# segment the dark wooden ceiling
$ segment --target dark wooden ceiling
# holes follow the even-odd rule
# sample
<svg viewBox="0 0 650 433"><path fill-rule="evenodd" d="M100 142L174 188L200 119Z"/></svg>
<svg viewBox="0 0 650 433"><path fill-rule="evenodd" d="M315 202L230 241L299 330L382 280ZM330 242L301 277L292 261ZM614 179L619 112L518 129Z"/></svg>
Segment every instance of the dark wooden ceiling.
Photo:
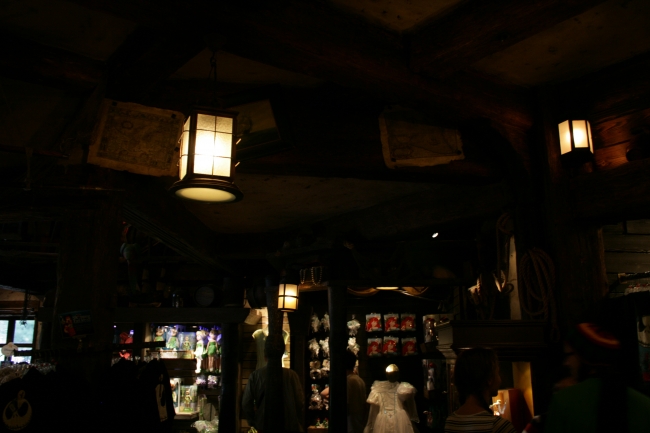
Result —
<svg viewBox="0 0 650 433"><path fill-rule="evenodd" d="M557 117L579 114L590 118L594 127L597 170L610 170L627 163L624 152L630 144L649 136L650 6L645 0L544 0L532 2L509 0L370 1L262 1L27 0L3 2L0 8L0 164L3 181L0 221L55 220L91 204L99 193L125 192L126 213L160 238L183 239L174 248L201 260L220 254L261 256L284 237L320 223L331 237L354 229L368 240L406 237L423 229L494 214L511 200L508 183L509 163L515 159L529 172L535 156L529 136L537 123L539 95L549 92L571 94L556 107ZM274 84L280 89L293 141L292 149L242 162L237 177L246 197L241 203L219 207L180 203L164 192L172 180L116 174L120 181L92 194L87 188L98 178L84 161L100 103L105 97L184 112L192 104L211 101L212 84L206 79L211 49L218 52L218 92L221 97ZM378 116L386 105L403 105L435 117L441 125L460 129L466 158L442 166L389 170L382 160ZM174 219L160 217L162 209L196 220L193 232L174 231ZM487 125L500 133L507 146L475 132ZM214 249L205 238L229 247ZM396 208L405 213L404 219L395 218Z"/></svg>

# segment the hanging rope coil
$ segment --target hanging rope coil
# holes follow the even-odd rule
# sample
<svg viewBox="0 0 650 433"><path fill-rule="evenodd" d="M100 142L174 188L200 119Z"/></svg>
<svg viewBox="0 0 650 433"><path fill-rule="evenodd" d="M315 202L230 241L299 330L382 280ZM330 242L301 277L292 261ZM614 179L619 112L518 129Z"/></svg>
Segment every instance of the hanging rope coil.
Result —
<svg viewBox="0 0 650 433"><path fill-rule="evenodd" d="M532 248L523 255L520 261L518 268L520 278L519 285L520 303L523 310L532 318L538 318L549 320L551 327L551 341L558 341L559 337L559 328L557 322L557 312L556 303L553 291L555 284L555 271L553 263L550 257L542 250L538 248Z"/></svg>

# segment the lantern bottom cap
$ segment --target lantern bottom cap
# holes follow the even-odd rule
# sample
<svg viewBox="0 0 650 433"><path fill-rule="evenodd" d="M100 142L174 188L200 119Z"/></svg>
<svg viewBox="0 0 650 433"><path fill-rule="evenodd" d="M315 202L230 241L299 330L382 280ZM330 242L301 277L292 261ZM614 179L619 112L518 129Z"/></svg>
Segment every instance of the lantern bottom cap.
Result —
<svg viewBox="0 0 650 433"><path fill-rule="evenodd" d="M170 189L178 197L183 199L208 203L230 203L239 201L243 198L243 194L234 183L219 179L191 179L189 180L181 180L174 183Z"/></svg>

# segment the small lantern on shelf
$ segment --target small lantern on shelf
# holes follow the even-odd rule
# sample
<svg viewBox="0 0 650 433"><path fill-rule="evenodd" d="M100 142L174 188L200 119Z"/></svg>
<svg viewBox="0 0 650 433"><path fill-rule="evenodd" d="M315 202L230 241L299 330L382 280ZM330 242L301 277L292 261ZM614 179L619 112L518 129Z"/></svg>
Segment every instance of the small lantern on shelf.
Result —
<svg viewBox="0 0 650 433"><path fill-rule="evenodd" d="M593 156L593 140L589 121L585 120L572 120L570 119L563 122L558 125L560 142L561 155L563 159L578 163L590 161Z"/></svg>
<svg viewBox="0 0 650 433"><path fill-rule="evenodd" d="M236 120L237 113L205 107L194 107L184 125L180 141L179 180L171 187L171 191L181 198L204 202L237 202L244 196L233 181L234 173L235 142Z"/></svg>
<svg viewBox="0 0 650 433"><path fill-rule="evenodd" d="M278 306L279 310L289 312L295 312L298 308L298 298L299 294L297 281L292 281L291 278L286 277L281 280L279 285L278 300Z"/></svg>

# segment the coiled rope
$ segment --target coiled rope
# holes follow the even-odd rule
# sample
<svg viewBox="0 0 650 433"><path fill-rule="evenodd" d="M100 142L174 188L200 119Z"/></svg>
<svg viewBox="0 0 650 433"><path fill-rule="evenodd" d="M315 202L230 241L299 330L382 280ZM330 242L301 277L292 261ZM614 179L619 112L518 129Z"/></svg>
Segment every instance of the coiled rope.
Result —
<svg viewBox="0 0 650 433"><path fill-rule="evenodd" d="M553 291L555 284L555 271L553 263L550 257L542 250L538 248L532 248L523 255L519 263L518 272L520 277L519 284L520 305L525 312L532 318L538 318L549 320L551 327L551 340L555 342L559 341L559 329L557 321L557 312L556 303Z"/></svg>

